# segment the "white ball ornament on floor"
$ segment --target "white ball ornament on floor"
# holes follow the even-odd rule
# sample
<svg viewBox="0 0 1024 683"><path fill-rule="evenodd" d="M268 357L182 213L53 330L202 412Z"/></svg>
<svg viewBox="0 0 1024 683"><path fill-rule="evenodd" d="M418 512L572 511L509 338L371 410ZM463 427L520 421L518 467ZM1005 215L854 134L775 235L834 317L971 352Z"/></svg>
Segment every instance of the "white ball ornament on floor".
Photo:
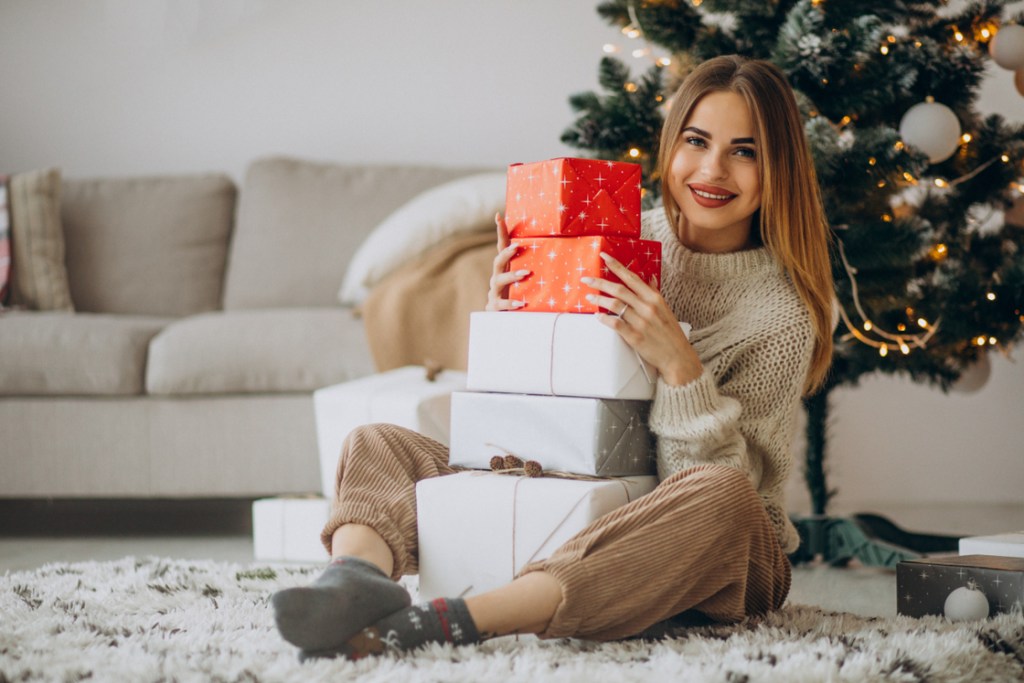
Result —
<svg viewBox="0 0 1024 683"><path fill-rule="evenodd" d="M960 621L984 619L988 617L990 608L988 601L983 592L972 585L968 585L953 590L947 598L944 605L944 614L950 621Z"/></svg>
<svg viewBox="0 0 1024 683"><path fill-rule="evenodd" d="M950 388L952 391L963 394L970 394L978 391L985 386L991 375L991 363L987 353L982 353L973 363L966 367L957 380L953 382Z"/></svg>
<svg viewBox="0 0 1024 683"><path fill-rule="evenodd" d="M912 106L902 117L899 128L900 135L904 143L921 150L927 155L931 163L938 163L947 159L956 151L960 143L961 129L959 121L953 111L945 105L933 101L929 100Z"/></svg>
<svg viewBox="0 0 1024 683"><path fill-rule="evenodd" d="M1015 86L1018 92L1024 97L1024 67L1023 67L1015 71L1014 80Z"/></svg>
<svg viewBox="0 0 1024 683"><path fill-rule="evenodd" d="M1001 27L989 43L989 52L995 62L1005 69L1014 70L1024 67L1024 26L1013 24L1008 24Z"/></svg>

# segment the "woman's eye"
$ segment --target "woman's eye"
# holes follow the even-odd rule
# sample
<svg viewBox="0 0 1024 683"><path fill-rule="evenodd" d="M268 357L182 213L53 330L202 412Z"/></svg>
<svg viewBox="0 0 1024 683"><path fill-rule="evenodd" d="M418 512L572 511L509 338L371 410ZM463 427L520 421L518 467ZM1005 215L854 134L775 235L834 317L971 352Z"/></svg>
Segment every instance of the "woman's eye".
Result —
<svg viewBox="0 0 1024 683"><path fill-rule="evenodd" d="M704 139L699 137L687 137L685 140L687 144L688 144L700 147L705 147L706 143Z"/></svg>
<svg viewBox="0 0 1024 683"><path fill-rule="evenodd" d="M737 148L736 153L740 156L751 159L756 159L756 151L751 148Z"/></svg>

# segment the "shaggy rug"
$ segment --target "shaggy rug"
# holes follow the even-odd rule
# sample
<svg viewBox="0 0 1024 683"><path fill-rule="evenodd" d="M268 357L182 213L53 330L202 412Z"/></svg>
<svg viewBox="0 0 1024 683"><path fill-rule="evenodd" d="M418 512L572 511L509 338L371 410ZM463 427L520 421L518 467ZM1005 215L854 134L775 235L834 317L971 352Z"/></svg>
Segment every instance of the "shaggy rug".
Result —
<svg viewBox="0 0 1024 683"><path fill-rule="evenodd" d="M222 682L289 681L561 681L718 681L732 683L760 681L1024 681L1024 622L1020 615L1003 615L984 621L952 624L939 617L871 619L792 605L774 614L735 625L692 627L659 639L601 643L579 641L502 638L477 646L456 648L437 646L410 655L359 661L323 660L299 664L295 650L277 636L268 604L269 595L279 588L307 583L321 567L197 562L155 558L128 558L114 562L47 565L36 571L10 573L0 578L0 681L218 681Z"/></svg>

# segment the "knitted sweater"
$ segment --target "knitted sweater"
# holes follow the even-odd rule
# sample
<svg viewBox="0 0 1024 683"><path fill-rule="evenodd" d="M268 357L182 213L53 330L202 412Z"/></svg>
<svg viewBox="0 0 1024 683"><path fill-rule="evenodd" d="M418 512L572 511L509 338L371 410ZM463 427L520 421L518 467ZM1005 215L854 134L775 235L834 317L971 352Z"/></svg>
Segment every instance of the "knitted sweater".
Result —
<svg viewBox="0 0 1024 683"><path fill-rule="evenodd" d="M643 237L663 244L661 292L678 319L692 324L689 339L704 367L702 375L684 386L670 386L659 379L650 417L650 428L657 438L657 470L661 480L694 465L716 463L744 470L761 497L785 552L793 552L799 544L798 536L784 509L784 490L792 465L791 445L800 398L811 359L814 341L811 318L788 277L764 247L724 254L695 253L680 243L661 208L642 214Z"/></svg>

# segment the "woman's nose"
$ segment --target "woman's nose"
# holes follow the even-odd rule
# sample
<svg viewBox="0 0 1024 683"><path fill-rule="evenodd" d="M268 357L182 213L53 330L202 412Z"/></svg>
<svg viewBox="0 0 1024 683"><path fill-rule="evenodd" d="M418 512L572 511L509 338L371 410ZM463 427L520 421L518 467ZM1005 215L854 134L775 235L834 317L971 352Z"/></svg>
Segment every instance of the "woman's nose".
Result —
<svg viewBox="0 0 1024 683"><path fill-rule="evenodd" d="M727 167L724 161L719 154L710 153L705 155L702 161L702 172L710 179L718 179L727 176Z"/></svg>

